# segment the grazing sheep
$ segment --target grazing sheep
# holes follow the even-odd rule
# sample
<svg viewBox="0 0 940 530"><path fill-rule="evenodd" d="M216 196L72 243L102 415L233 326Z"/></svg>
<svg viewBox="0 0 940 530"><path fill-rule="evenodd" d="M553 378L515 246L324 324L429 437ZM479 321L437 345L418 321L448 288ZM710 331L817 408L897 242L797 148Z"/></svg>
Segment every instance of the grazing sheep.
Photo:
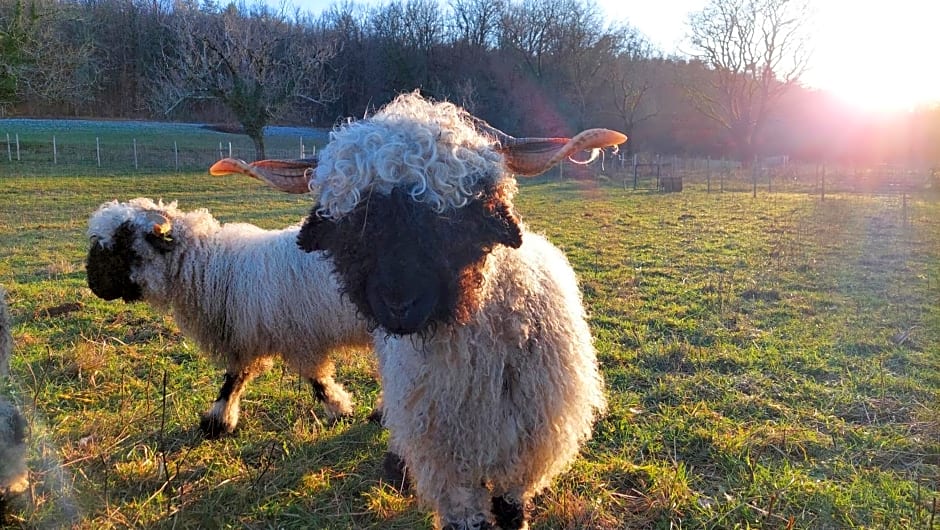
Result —
<svg viewBox="0 0 940 530"><path fill-rule="evenodd" d="M329 354L332 349L372 347L371 336L365 322L358 318L354 306L342 299L331 266L322 253L306 254L296 248L299 226L278 230L266 230L244 223L220 224L205 208L185 213L175 206L140 197L126 202L111 201L102 205L89 219L90 248L87 261L87 285L102 299L145 300L160 309L171 309L179 328L225 368L224 383L211 409L203 415L200 426L208 438L234 431L238 421L240 398L248 382L271 366L273 356L279 353L285 362L309 382L331 418L352 414L351 397L333 378L334 366Z"/></svg>
<svg viewBox="0 0 940 530"><path fill-rule="evenodd" d="M322 250L334 261L343 291L372 325L377 326L376 345L384 396L384 422L390 433L390 447L403 457L418 495L435 511L437 526L449 529L526 528L526 503L572 462L605 405L602 382L575 274L564 255L543 237L527 230L513 212L514 179L508 174L539 174L577 150L620 144L627 137L612 131L592 129L570 139L516 139L495 131L453 105L429 102L414 94L403 95L369 118L334 130L330 142L308 166L317 165L308 186L319 200L301 229L298 244L307 251ZM211 174L245 173L286 191L305 191L303 161L265 161L253 164L225 158L210 169Z"/></svg>
<svg viewBox="0 0 940 530"><path fill-rule="evenodd" d="M25 491L28 486L28 472L26 464L26 456L27 446L25 442L26 423L16 406L4 397L0 396L0 525L5 515L5 505L10 498ZM0 286L0 378L7 378L10 357L12 353L13 343L11 332L11 320L6 302L6 293Z"/></svg>

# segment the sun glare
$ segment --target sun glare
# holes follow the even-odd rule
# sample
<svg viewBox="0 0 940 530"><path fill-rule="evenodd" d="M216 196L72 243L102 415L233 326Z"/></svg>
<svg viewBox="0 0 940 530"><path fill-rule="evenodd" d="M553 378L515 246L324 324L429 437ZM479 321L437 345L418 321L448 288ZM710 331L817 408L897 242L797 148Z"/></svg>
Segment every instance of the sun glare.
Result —
<svg viewBox="0 0 940 530"><path fill-rule="evenodd" d="M818 23L812 41L815 50L810 69L804 78L808 85L829 91L838 97L863 110L878 112L905 110L920 106L940 103L940 70L934 64L933 52L940 49L940 29L936 25L940 12L940 3L917 0L895 0L889 3L871 1L829 0L820 6Z"/></svg>

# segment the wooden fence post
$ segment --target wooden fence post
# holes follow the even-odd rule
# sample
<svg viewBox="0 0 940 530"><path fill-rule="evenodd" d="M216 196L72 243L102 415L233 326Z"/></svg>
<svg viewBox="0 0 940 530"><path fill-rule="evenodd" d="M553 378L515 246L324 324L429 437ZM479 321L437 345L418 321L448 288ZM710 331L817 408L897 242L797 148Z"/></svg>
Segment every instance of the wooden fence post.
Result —
<svg viewBox="0 0 940 530"><path fill-rule="evenodd" d="M634 154L633 159L633 190L636 190L638 186L638 163L637 154Z"/></svg>
<svg viewBox="0 0 940 530"><path fill-rule="evenodd" d="M719 191L723 193L724 191L724 187L725 165L725 161L724 157L722 157L721 162L721 170L719 174L719 181L720 187Z"/></svg>
<svg viewBox="0 0 940 530"><path fill-rule="evenodd" d="M758 165L758 159L756 155L754 157L752 169L752 197L756 199L757 189L757 184L759 168Z"/></svg>
<svg viewBox="0 0 940 530"><path fill-rule="evenodd" d="M826 168L825 164L822 165L821 180L820 192L821 194L821 201L825 201L825 184Z"/></svg>
<svg viewBox="0 0 940 530"><path fill-rule="evenodd" d="M709 155L706 159L706 175L707 189L707 193L711 193L711 185L710 178L711 174L710 165L710 157Z"/></svg>

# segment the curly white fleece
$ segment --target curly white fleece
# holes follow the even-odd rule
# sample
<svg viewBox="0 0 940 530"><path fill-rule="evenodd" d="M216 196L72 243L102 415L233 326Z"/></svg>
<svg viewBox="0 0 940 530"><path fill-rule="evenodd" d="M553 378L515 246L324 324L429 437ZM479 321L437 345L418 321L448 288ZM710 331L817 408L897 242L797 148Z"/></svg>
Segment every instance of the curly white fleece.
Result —
<svg viewBox="0 0 940 530"><path fill-rule="evenodd" d="M0 496L7 496L22 493L28 487L28 472L26 464L27 445L21 437L21 433L17 427L23 427L24 421L17 407L5 397L0 396ZM13 342L11 331L11 320L6 302L6 292L0 287L0 377L6 377L9 359L12 353ZM0 513L0 519L4 514Z"/></svg>
<svg viewBox="0 0 940 530"><path fill-rule="evenodd" d="M493 140L476 131L469 113L449 102L431 103L414 92L399 96L368 119L345 124L332 132L330 142L320 153L318 165L309 186L319 200L320 214L329 218L338 218L353 210L363 197L373 192L388 195L394 187L405 187L415 201L429 204L437 212L461 207L476 196L473 186L482 179L496 180L504 176L504 158L493 149Z"/></svg>

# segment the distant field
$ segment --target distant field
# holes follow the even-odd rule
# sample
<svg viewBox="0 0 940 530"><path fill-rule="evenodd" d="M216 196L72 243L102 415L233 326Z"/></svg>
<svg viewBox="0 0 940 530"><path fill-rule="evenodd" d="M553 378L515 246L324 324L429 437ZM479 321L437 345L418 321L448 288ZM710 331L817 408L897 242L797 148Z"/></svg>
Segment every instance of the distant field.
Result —
<svg viewBox="0 0 940 530"><path fill-rule="evenodd" d="M0 176L79 174L117 175L139 173L193 172L205 169L222 154L251 160L255 159L253 143L246 135L221 132L206 127L202 124L141 121L36 119L2 119L0 127ZM265 129L266 153L268 157L295 158L301 156L301 143L307 156L325 143L327 132L321 129L298 127L272 126Z"/></svg>
<svg viewBox="0 0 940 530"><path fill-rule="evenodd" d="M622 185L542 180L522 183L516 206L527 223L563 248L578 271L612 405L576 465L535 501L532 529L723 528L937 528L940 441L940 198L891 196L766 193L707 193L698 186L673 195L623 189ZM339 377L358 399L355 421L329 426L317 420L320 409L306 385L279 367L252 384L245 397L238 433L221 441L201 441L197 431L198 416L215 397L222 376L178 330L171 317L142 304L100 301L85 287L86 219L101 201L142 196L179 200L181 208L209 207L222 221L252 221L270 229L297 221L310 207L309 198L280 195L246 179L208 177L201 173L111 177L3 178L0 192L0 281L10 293L17 353L13 363L14 382L4 390L22 404L30 421L32 494L13 505L12 526L98 528L255 528L430 529L427 512L379 480L387 433L365 421L379 390L369 352L350 352L340 363Z"/></svg>

